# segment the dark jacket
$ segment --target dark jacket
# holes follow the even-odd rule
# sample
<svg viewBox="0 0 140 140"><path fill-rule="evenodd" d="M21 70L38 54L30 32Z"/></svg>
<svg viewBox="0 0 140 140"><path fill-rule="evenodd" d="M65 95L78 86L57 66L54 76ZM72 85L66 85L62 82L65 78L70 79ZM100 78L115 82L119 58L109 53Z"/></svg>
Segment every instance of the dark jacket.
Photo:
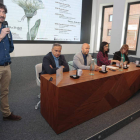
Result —
<svg viewBox="0 0 140 140"><path fill-rule="evenodd" d="M55 60L54 59L52 55L52 52L50 52L43 58L42 71L40 74L55 74L57 69L59 68L56 68ZM63 68L63 72L65 72L69 71L69 67L66 61L64 56L62 55L60 55L59 58L59 66L63 66L62 65L66 68ZM49 66L51 65L53 68L53 69Z"/></svg>
<svg viewBox="0 0 140 140"><path fill-rule="evenodd" d="M117 53L116 51L113 57L113 60L117 60L121 61L121 52L119 50ZM125 54L124 53L125 59L126 62L127 60L129 64L130 62L130 61L127 55ZM114 64L116 63L114 62L113 62Z"/></svg>

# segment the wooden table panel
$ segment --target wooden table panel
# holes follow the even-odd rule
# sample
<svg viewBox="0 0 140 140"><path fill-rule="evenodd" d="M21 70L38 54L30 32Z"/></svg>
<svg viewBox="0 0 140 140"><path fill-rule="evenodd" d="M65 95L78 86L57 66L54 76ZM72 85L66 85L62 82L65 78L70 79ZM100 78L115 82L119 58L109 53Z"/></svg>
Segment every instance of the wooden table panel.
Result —
<svg viewBox="0 0 140 140"><path fill-rule="evenodd" d="M131 63L129 69L121 71L117 70L116 72L108 70L108 73L104 74L95 71L93 76L89 75L89 71L84 69L82 75L79 79L75 79L69 78L70 74L75 74L75 71L65 72L63 76L63 80L56 86L56 74L51 75L47 74L41 76L41 113L53 129L58 134L66 130L84 122L105 112L123 103L129 99L140 87L140 68L135 67L135 64ZM53 77L53 81L47 81L51 78L49 77Z"/></svg>

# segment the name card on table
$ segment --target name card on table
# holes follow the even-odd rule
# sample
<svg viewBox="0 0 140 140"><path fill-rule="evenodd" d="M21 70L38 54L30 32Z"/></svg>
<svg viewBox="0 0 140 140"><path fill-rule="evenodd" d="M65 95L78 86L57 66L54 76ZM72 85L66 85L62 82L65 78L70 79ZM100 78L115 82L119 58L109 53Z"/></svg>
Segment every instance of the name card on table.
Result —
<svg viewBox="0 0 140 140"><path fill-rule="evenodd" d="M61 66L60 68L56 70L56 85L58 85L63 78L63 67Z"/></svg>

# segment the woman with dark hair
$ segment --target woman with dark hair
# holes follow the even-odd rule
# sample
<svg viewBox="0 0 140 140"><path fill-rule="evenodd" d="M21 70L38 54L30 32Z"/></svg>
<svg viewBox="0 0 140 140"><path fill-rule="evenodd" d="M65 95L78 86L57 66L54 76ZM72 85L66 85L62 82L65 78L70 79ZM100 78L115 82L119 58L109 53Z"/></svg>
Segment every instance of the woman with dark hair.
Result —
<svg viewBox="0 0 140 140"><path fill-rule="evenodd" d="M121 57L123 57L124 66L125 65L129 63L130 63L129 59L127 55L128 55L129 46L126 44L125 44L121 47L120 51L116 52L115 53L113 58L114 60L118 60L121 61Z"/></svg>
<svg viewBox="0 0 140 140"><path fill-rule="evenodd" d="M108 58L109 46L107 42L102 42L100 46L100 50L97 55L97 65L99 66L106 65L110 65L112 62L121 63L117 60L108 60Z"/></svg>

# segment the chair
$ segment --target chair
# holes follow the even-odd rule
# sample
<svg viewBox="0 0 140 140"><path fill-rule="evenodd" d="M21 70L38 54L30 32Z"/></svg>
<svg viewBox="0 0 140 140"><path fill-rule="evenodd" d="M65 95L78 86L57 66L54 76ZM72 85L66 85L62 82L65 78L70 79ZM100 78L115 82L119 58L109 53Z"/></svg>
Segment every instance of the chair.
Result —
<svg viewBox="0 0 140 140"><path fill-rule="evenodd" d="M95 58L91 59L94 60L94 61L97 65L97 59Z"/></svg>
<svg viewBox="0 0 140 140"><path fill-rule="evenodd" d="M73 61L69 61L68 63L69 67L69 71L75 70L75 69L73 65Z"/></svg>
<svg viewBox="0 0 140 140"><path fill-rule="evenodd" d="M36 80L37 86L41 87L40 86L40 83L39 74L42 70L42 63L38 63L40 64L36 64L35 66ZM35 109L38 109L38 107L40 103L40 101L35 105ZM40 94L39 92L38 98L40 98Z"/></svg>
<svg viewBox="0 0 140 140"><path fill-rule="evenodd" d="M109 58L109 60L113 60L113 58Z"/></svg>

